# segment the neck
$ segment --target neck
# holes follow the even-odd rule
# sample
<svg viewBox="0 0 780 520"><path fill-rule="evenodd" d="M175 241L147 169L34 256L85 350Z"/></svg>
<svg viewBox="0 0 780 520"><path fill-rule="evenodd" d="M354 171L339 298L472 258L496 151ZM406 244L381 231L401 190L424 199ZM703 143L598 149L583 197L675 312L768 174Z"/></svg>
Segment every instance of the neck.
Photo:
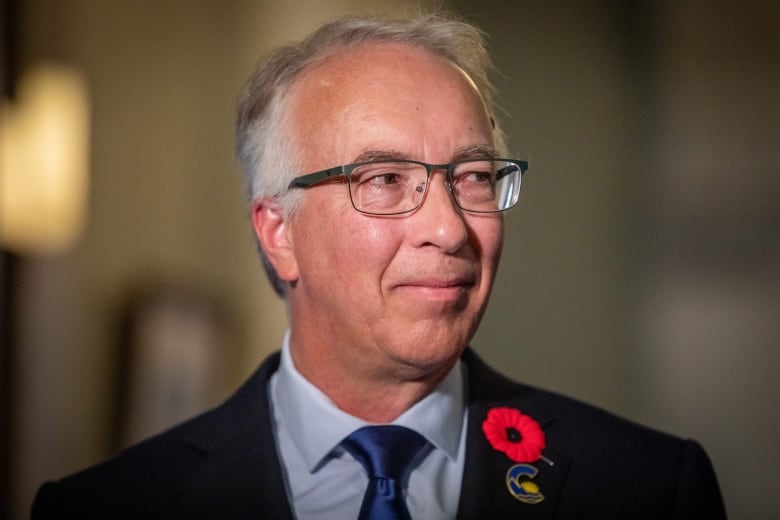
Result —
<svg viewBox="0 0 780 520"><path fill-rule="evenodd" d="M356 374L352 371L332 370L332 360L319 360L307 355L301 355L291 344L291 353L294 364L299 373L329 397L339 409L355 417L374 424L382 424L391 422L435 390L457 361L457 358L437 367L424 369L403 366L390 369L383 367L372 370L367 367Z"/></svg>

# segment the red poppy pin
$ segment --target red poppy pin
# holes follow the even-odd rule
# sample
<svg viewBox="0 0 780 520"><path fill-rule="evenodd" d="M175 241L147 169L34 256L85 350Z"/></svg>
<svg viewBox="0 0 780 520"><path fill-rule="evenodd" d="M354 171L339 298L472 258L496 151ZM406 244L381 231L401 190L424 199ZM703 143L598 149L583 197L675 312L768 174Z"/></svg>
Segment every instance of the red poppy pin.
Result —
<svg viewBox="0 0 780 520"><path fill-rule="evenodd" d="M541 453L546 444L545 435L538 423L532 418L516 409L505 407L491 408L482 426L483 432L494 449L505 453L511 460L521 463L534 462L542 458Z"/></svg>

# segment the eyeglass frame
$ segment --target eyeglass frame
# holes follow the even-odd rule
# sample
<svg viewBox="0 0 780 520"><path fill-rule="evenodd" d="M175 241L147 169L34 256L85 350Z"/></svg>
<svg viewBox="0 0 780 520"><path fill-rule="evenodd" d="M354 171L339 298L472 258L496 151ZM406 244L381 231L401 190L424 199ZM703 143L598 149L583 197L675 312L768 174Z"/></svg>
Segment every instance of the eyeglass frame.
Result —
<svg viewBox="0 0 780 520"><path fill-rule="evenodd" d="M443 170L445 174L445 185L452 195L452 199L458 208L466 212L482 214L499 213L513 208L517 204L517 200L510 207L494 210L481 211L463 208L458 201L453 189L452 177L455 166L462 163L483 161L502 162L511 163L519 167L522 185L522 177L528 169L528 161L496 157L475 157L462 159L443 164L432 164L410 159L387 159L361 162L342 165L306 174L293 178L288 185L288 189L303 188L305 189L339 176L344 176L348 184L353 171L362 166L379 163L393 163L416 164L426 168L426 178L424 191L419 202L411 208L406 210L388 213L375 213L358 209L352 196L352 190L347 186L351 204L355 210L366 215L387 216L406 214L417 210L424 202L430 183L430 178L433 171Z"/></svg>

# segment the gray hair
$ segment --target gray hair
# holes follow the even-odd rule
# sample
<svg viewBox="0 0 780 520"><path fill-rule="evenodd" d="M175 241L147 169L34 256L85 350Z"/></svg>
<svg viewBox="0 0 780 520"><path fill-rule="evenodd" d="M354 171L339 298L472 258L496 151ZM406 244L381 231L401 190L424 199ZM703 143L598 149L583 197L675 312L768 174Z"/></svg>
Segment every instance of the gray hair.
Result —
<svg viewBox="0 0 780 520"><path fill-rule="evenodd" d="M245 86L238 105L237 132L237 155L244 173L248 198L251 203L270 197L276 198L288 216L294 212L301 195L301 190L288 190L288 185L294 177L303 173L298 171L305 145L295 142L295 137L286 127L286 111L287 93L296 80L314 64L345 49L371 43L399 43L418 48L445 59L462 69L474 82L482 97L488 112L495 122L494 88L488 78L492 65L481 29L455 18L452 14L440 12L408 18L388 18L376 16L352 16L337 19L322 26L302 41L289 44L275 50L261 62ZM261 257L268 276L277 293L283 296L287 285L279 279L261 249ZM506 153L506 146L502 132L496 122L494 126L494 143L499 152Z"/></svg>

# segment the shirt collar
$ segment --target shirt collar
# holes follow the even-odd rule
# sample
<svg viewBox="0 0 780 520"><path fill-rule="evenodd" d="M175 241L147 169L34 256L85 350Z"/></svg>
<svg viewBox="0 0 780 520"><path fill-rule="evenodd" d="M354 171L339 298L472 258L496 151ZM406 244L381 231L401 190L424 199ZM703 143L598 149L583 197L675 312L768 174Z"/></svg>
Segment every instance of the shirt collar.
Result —
<svg viewBox="0 0 780 520"><path fill-rule="evenodd" d="M279 368L276 374L275 391L273 396L276 420L284 422L291 438L310 471L314 472L323 464L336 446L349 434L368 423L341 410L320 390L301 375L294 365L290 352L289 331L285 334ZM421 434L437 448L442 450L453 460L457 459L465 410L463 372L460 359L435 390L391 423L411 428Z"/></svg>

